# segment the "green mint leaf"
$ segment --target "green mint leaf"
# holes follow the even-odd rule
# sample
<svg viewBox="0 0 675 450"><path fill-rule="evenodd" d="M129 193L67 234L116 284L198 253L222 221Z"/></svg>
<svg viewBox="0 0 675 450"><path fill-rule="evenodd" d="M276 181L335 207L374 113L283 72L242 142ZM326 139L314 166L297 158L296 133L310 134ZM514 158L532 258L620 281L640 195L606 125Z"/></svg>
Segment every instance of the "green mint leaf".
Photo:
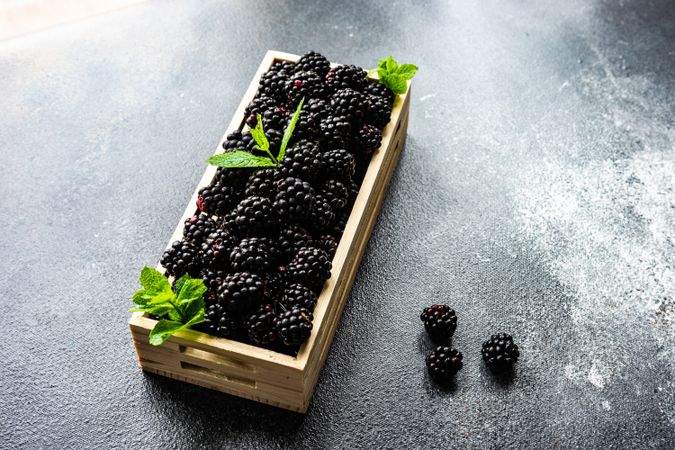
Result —
<svg viewBox="0 0 675 450"><path fill-rule="evenodd" d="M304 103L305 99L303 96L293 116L286 127L280 148L277 158L277 161L281 161L285 156L287 145L291 138L293 133Z"/></svg>
<svg viewBox="0 0 675 450"><path fill-rule="evenodd" d="M275 162L267 157L254 155L248 152L240 150L235 150L235 151L223 153L211 157L206 161L211 165L228 168L262 167L276 166Z"/></svg>
<svg viewBox="0 0 675 450"><path fill-rule="evenodd" d="M190 277L188 274L184 274L174 282L174 290L177 294L181 291L183 286L186 281L190 279Z"/></svg>
<svg viewBox="0 0 675 450"><path fill-rule="evenodd" d="M255 127L249 130L256 143L259 150L267 152L269 149L269 142L264 132L263 124L262 119L260 113L256 114L257 118L257 123Z"/></svg>
<svg viewBox="0 0 675 450"><path fill-rule="evenodd" d="M142 289L136 292L132 298L132 302L138 305L144 305L148 303L148 301L153 297L151 296L146 294L146 290Z"/></svg>
<svg viewBox="0 0 675 450"><path fill-rule="evenodd" d="M387 59L383 59L378 61L378 69L381 69L383 72L383 74L386 74L387 70Z"/></svg>
<svg viewBox="0 0 675 450"><path fill-rule="evenodd" d="M173 320L161 319L155 326L151 331L149 335L149 343L152 345L157 346L162 344L169 338L174 334L180 330L186 327L186 324Z"/></svg>
<svg viewBox="0 0 675 450"><path fill-rule="evenodd" d="M407 90L407 82L405 78L399 75L395 74L390 74L385 76L379 81L393 91L396 94L404 94Z"/></svg>
<svg viewBox="0 0 675 450"><path fill-rule="evenodd" d="M162 293L171 292L171 286L167 278L156 269L145 266L141 271L140 282L146 292L147 295L156 295Z"/></svg>
<svg viewBox="0 0 675 450"><path fill-rule="evenodd" d="M178 304L188 303L198 299L202 298L207 289L204 283L201 279L191 279L193 278L184 281L179 292L178 287L176 288L178 292L177 296L177 300Z"/></svg>
<svg viewBox="0 0 675 450"><path fill-rule="evenodd" d="M397 63L392 56L389 56L385 62L385 66L388 73L390 74L395 73L398 67Z"/></svg>
<svg viewBox="0 0 675 450"><path fill-rule="evenodd" d="M161 317L167 314L173 310L173 306L167 303L168 304L156 305L147 305L139 306L128 311L130 312L142 312L152 314Z"/></svg>
<svg viewBox="0 0 675 450"><path fill-rule="evenodd" d="M418 69L418 67L412 64L402 64L402 65L398 67L398 69L395 73L403 77L407 80L409 80L413 78Z"/></svg>

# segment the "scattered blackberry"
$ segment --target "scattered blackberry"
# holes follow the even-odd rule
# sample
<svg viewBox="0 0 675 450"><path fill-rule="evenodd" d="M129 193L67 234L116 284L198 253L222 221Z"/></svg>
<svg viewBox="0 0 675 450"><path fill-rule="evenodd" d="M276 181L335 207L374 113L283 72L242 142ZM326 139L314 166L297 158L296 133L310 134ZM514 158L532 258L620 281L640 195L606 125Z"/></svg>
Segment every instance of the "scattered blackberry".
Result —
<svg viewBox="0 0 675 450"><path fill-rule="evenodd" d="M330 205L330 202L322 194L317 194L315 197L314 206L308 219L308 226L313 230L320 232L326 231L331 224L335 219L335 214Z"/></svg>
<svg viewBox="0 0 675 450"><path fill-rule="evenodd" d="M199 325L199 328L209 334L221 337L232 337L238 328L236 320L218 303L214 303L207 307L205 313L205 321Z"/></svg>
<svg viewBox="0 0 675 450"><path fill-rule="evenodd" d="M314 240L314 245L319 248L325 251L331 259L332 259L336 252L338 245L339 241L333 236L328 234L325 234Z"/></svg>
<svg viewBox="0 0 675 450"><path fill-rule="evenodd" d="M297 222L309 216L312 210L314 201L314 190L308 183L297 178L286 178L278 183L278 192L275 198L274 206L279 216L289 222Z"/></svg>
<svg viewBox="0 0 675 450"><path fill-rule="evenodd" d="M280 62L274 64L267 72L262 75L259 84L258 95L265 95L273 98L278 101L285 101L286 97L286 85L293 66L291 63L284 62Z"/></svg>
<svg viewBox="0 0 675 450"><path fill-rule="evenodd" d="M349 191L345 184L338 180L330 179L324 183L319 193L328 201L333 211L338 212L345 208L349 199Z"/></svg>
<svg viewBox="0 0 675 450"><path fill-rule="evenodd" d="M252 174L248 181L244 194L246 197L255 196L267 198L273 200L277 192L277 187L276 183L278 176L278 172L274 169L262 169Z"/></svg>
<svg viewBox="0 0 675 450"><path fill-rule="evenodd" d="M425 307L420 317L424 324L425 329L434 340L441 341L449 339L454 333L456 328L457 320L454 310L447 305L442 305L434 304L429 307Z"/></svg>
<svg viewBox="0 0 675 450"><path fill-rule="evenodd" d="M310 51L302 56L295 64L295 71L311 71L317 73L321 78L325 77L330 67L330 62L322 55L314 51Z"/></svg>
<svg viewBox="0 0 675 450"><path fill-rule="evenodd" d="M233 218L231 219L230 226L238 229L246 233L252 233L263 232L276 226L277 222L272 206L271 200L265 197L251 196L243 199L236 207Z"/></svg>
<svg viewBox="0 0 675 450"><path fill-rule="evenodd" d="M323 175L328 178L344 181L350 181L356 170L356 161L352 154L343 149L334 149L322 154L321 157L323 163L324 173Z"/></svg>
<svg viewBox="0 0 675 450"><path fill-rule="evenodd" d="M378 82L367 82L364 89L364 93L383 99L386 102L390 109L394 102L395 98L395 94L389 88L382 84Z"/></svg>
<svg viewBox="0 0 675 450"><path fill-rule="evenodd" d="M265 241L260 238L253 237L242 239L238 245L233 248L230 254L230 264L234 271L252 271L258 273L265 273L271 269L274 261L270 248Z"/></svg>
<svg viewBox="0 0 675 450"><path fill-rule="evenodd" d="M288 309L295 305L299 305L304 308L310 311L313 311L319 297L312 290L301 284L297 283L294 283L287 286L283 291L280 301L283 306Z"/></svg>
<svg viewBox="0 0 675 450"><path fill-rule="evenodd" d="M161 259L161 265L165 268L167 273L177 278L186 273L193 277L197 276L202 267L202 262L198 247L192 243L184 239L182 240L173 242L170 248L165 251Z"/></svg>
<svg viewBox="0 0 675 450"><path fill-rule="evenodd" d="M217 292L218 288L221 286L226 275L225 271L221 270L213 270L208 268L204 268L200 274L200 277L209 291L213 292Z"/></svg>
<svg viewBox="0 0 675 450"><path fill-rule="evenodd" d="M228 230L219 229L210 233L201 245L201 249L205 266L215 270L216 269L225 269L229 263L229 254L237 242Z"/></svg>
<svg viewBox="0 0 675 450"><path fill-rule="evenodd" d="M313 315L308 309L304 308L299 305L295 305L280 315L276 325L276 329L279 336L287 346L294 346L302 344L309 338L312 328Z"/></svg>
<svg viewBox="0 0 675 450"><path fill-rule="evenodd" d="M350 119L353 124L359 124L366 114L367 106L364 96L360 93L350 88L345 88L335 92L331 98L331 108L334 114L338 116L344 116Z"/></svg>
<svg viewBox="0 0 675 450"><path fill-rule="evenodd" d="M262 279L256 274L248 272L237 272L226 276L218 291L218 301L227 311L235 313L245 313L252 312L261 304L263 299L264 287Z"/></svg>
<svg viewBox="0 0 675 450"><path fill-rule="evenodd" d="M390 122L391 106L386 99L372 95L368 95L366 103L367 109L366 118L366 122L380 129L384 128Z"/></svg>
<svg viewBox="0 0 675 450"><path fill-rule="evenodd" d="M251 341L258 345L267 345L273 342L277 339L277 332L276 327L277 317L271 304L264 305L246 321L246 327L248 336Z"/></svg>
<svg viewBox="0 0 675 450"><path fill-rule="evenodd" d="M510 369L513 364L516 363L520 355L518 347L514 342L511 335L504 333L501 333L491 336L491 338L483 343L482 348L483 359L490 370L494 372L502 372Z"/></svg>
<svg viewBox="0 0 675 450"><path fill-rule="evenodd" d="M300 141L288 150L284 158L280 163L278 171L282 178L294 177L311 182L319 175L321 168L322 161L319 157L320 153L317 143L310 141Z"/></svg>
<svg viewBox="0 0 675 450"><path fill-rule="evenodd" d="M184 224L183 236L197 245L201 244L207 236L218 228L217 222L206 214L201 213L190 218L185 221Z"/></svg>
<svg viewBox="0 0 675 450"><path fill-rule="evenodd" d="M330 116L321 120L319 124L319 137L322 147L329 150L339 148L343 148L351 138L351 130L352 128L349 119L343 116Z"/></svg>
<svg viewBox="0 0 675 450"><path fill-rule="evenodd" d="M316 291L320 291L323 286L324 281L330 278L332 266L330 258L325 251L315 247L305 247L300 249L287 268L287 273L290 279L311 288Z"/></svg>
<svg viewBox="0 0 675 450"><path fill-rule="evenodd" d="M377 128L371 125L365 124L358 131L356 135L357 141L362 147L366 154L368 154L379 148L381 144L382 139L382 135L381 131Z"/></svg>
<svg viewBox="0 0 675 450"><path fill-rule="evenodd" d="M300 249L300 248L312 245L312 237L307 230L297 225L291 225L282 228L279 232L277 239L277 244L282 257L285 261L290 261Z"/></svg>
<svg viewBox="0 0 675 450"><path fill-rule="evenodd" d="M455 349L445 346L437 346L436 348L428 353L426 357L426 362L427 368L431 376L438 381L443 382L449 382L457 372L462 369L463 364L462 361L463 357L462 353Z"/></svg>
<svg viewBox="0 0 675 450"><path fill-rule="evenodd" d="M353 89L357 91L361 91L365 88L367 80L366 81L367 72L358 66L350 65L342 65L329 70L325 77L325 81L327 86L335 91L340 89L349 88Z"/></svg>
<svg viewBox="0 0 675 450"><path fill-rule="evenodd" d="M249 131L242 132L240 131L236 131L228 135L222 145L226 151L241 150L245 150L250 151L254 150L256 144Z"/></svg>
<svg viewBox="0 0 675 450"><path fill-rule="evenodd" d="M303 97L307 99L311 97L316 98L320 98L325 97L325 87L321 78L313 72L300 71L302 72L297 72L290 76L286 84L286 93L290 106L295 107Z"/></svg>

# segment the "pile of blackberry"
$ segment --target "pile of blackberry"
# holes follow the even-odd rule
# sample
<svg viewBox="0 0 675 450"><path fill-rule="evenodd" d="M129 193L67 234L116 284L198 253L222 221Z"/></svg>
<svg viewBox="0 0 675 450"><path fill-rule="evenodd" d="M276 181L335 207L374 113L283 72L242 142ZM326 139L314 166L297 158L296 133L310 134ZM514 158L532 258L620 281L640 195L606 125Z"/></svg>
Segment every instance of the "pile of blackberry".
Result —
<svg viewBox="0 0 675 450"><path fill-rule="evenodd" d="M311 333L314 307L326 280L331 276L331 264L371 155L380 146L383 129L389 121L395 95L388 88L367 79L365 70L353 65L332 67L324 55L311 51L302 56L297 63L278 61L261 77L257 94L245 111L245 121L249 127L255 126L257 114L261 116L271 150L276 154L286 127L300 100L304 98L303 107L285 156L278 167L261 169L218 169L211 183L199 191L197 202L199 213L186 221L182 240L174 242L160 260L168 275L178 277L186 273L194 277L201 277L207 287L205 322L199 325L204 332L294 355ZM249 131L238 131L226 137L223 147L225 152L237 150L259 153Z"/></svg>

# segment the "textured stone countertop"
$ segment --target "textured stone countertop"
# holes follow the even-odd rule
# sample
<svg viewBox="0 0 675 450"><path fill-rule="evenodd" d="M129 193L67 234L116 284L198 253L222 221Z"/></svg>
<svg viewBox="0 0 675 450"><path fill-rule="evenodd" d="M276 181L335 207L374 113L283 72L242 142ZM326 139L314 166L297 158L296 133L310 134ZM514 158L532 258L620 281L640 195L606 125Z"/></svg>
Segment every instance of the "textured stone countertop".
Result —
<svg viewBox="0 0 675 450"><path fill-rule="evenodd" d="M675 127L675 4L671 1L487 1L391 2L153 1L0 42L0 327L3 332L0 372L0 448L537 448L675 448ZM297 53L316 48L333 60L370 67L387 54L422 67L415 80L407 144L377 222L308 413L304 416L140 372L126 323L140 267L155 264L259 62L268 48ZM453 344L465 353L465 366L451 387L441 388L428 379L422 358L430 346L418 318L423 305L445 302L456 308L460 320ZM478 348L487 335L504 330L513 334L523 353L512 378L494 378L482 365Z"/></svg>

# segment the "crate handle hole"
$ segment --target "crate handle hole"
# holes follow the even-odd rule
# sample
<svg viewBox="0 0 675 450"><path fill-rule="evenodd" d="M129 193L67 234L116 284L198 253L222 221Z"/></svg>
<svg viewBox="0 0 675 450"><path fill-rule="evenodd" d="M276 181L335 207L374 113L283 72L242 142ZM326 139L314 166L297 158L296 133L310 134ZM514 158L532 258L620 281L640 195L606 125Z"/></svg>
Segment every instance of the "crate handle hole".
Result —
<svg viewBox="0 0 675 450"><path fill-rule="evenodd" d="M195 372L201 375L225 380L229 382L240 384L253 388L256 388L256 381L251 379L237 377L223 373L223 372L215 370L187 362L181 361L181 369L188 371Z"/></svg>
<svg viewBox="0 0 675 450"><path fill-rule="evenodd" d="M254 366L235 359L226 357L209 351L199 349L180 345L179 348L179 352L190 357L199 359L231 368L254 373L256 372L256 367Z"/></svg>

